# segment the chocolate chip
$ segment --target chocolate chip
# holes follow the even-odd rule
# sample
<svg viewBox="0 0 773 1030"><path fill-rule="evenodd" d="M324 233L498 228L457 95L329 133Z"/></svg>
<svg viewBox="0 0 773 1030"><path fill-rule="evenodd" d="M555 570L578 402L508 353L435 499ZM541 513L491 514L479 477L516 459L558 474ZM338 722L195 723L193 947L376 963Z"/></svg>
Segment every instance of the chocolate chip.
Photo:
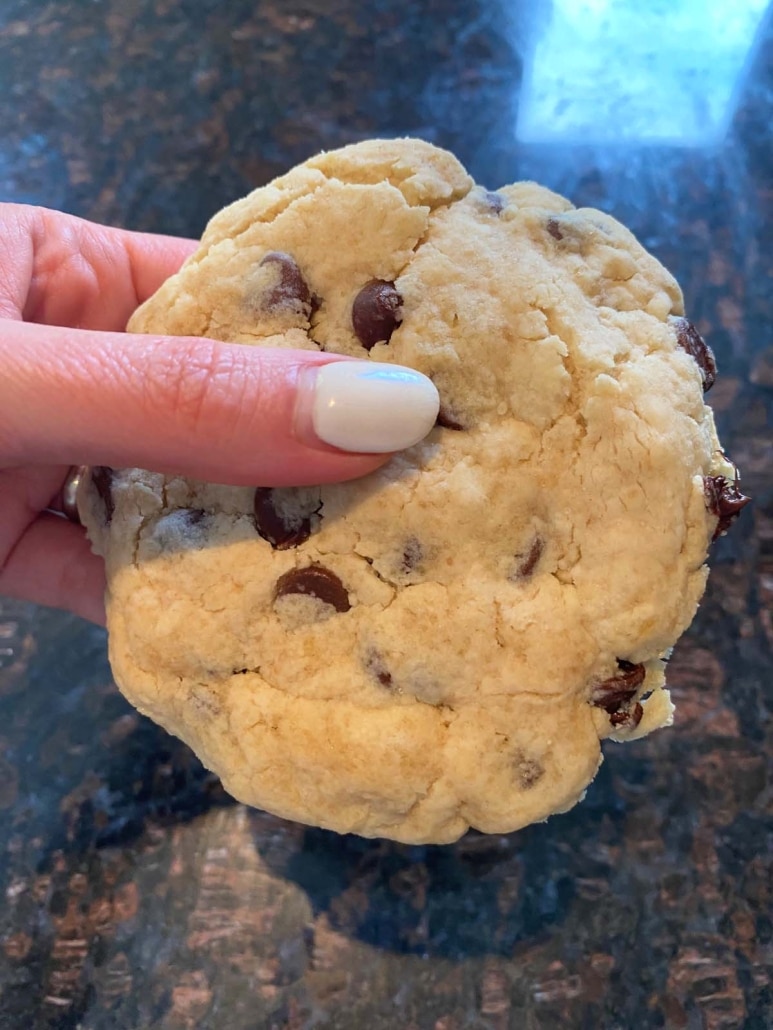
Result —
<svg viewBox="0 0 773 1030"><path fill-rule="evenodd" d="M318 565L312 565L304 568L293 569L282 575L277 582L275 590L275 599L290 595L297 594L313 597L331 606L340 613L348 612L351 607L348 594L343 584L337 575L325 567Z"/></svg>
<svg viewBox="0 0 773 1030"><path fill-rule="evenodd" d="M633 729L637 727L641 721L643 714L643 709L641 704L637 702L631 709L623 709L610 713L610 721L613 726L618 727L626 726L626 728Z"/></svg>
<svg viewBox="0 0 773 1030"><path fill-rule="evenodd" d="M500 214L505 206L505 200L501 195L495 192L485 191L484 198L488 207L496 214Z"/></svg>
<svg viewBox="0 0 773 1030"><path fill-rule="evenodd" d="M404 573L409 573L418 569L424 557L422 546L417 538L411 537L405 543L402 557L401 568Z"/></svg>
<svg viewBox="0 0 773 1030"><path fill-rule="evenodd" d="M112 490L112 486L114 471L111 467L103 466L94 466L91 471L91 477L92 483L103 503L106 524L110 524L114 511L114 500Z"/></svg>
<svg viewBox="0 0 773 1030"><path fill-rule="evenodd" d="M256 488L254 498L254 514L256 529L259 535L279 551L298 546L308 539L312 530L312 516L319 513L322 506L318 504L315 508L304 502L301 493L268 488Z"/></svg>
<svg viewBox="0 0 773 1030"><path fill-rule="evenodd" d="M646 672L644 664L633 664L624 660L618 659L618 674L594 686L591 696L591 703L595 706L605 709L611 716L627 706L633 698L637 691L644 681Z"/></svg>
<svg viewBox="0 0 773 1030"><path fill-rule="evenodd" d="M352 322L355 334L365 348L370 351L375 344L381 342L388 343L395 329L402 321L402 299L393 282L378 280L370 280L360 291L354 301L352 312Z"/></svg>
<svg viewBox="0 0 773 1030"><path fill-rule="evenodd" d="M700 335L694 325L687 318L680 316L671 316L669 320L676 331L677 337L677 346L691 355L696 362L700 370L703 382L703 389L706 393L714 384L717 374L717 367L715 358L712 350Z"/></svg>
<svg viewBox="0 0 773 1030"><path fill-rule="evenodd" d="M270 309L289 309L309 319L315 307L314 302L319 306L318 298L313 298L310 290L296 262L288 253L273 251L266 254L260 262L260 267L270 264L276 265L279 273L279 280L266 295L265 304Z"/></svg>
<svg viewBox="0 0 773 1030"><path fill-rule="evenodd" d="M517 751L514 757L514 764L518 780L521 788L525 790L533 787L544 776L544 768L537 760L528 756L522 751Z"/></svg>
<svg viewBox="0 0 773 1030"><path fill-rule="evenodd" d="M548 218L546 225L547 232L556 240L559 241L563 239L563 235L560 229L558 221L554 218Z"/></svg>
<svg viewBox="0 0 773 1030"><path fill-rule="evenodd" d="M446 408L441 404L436 421L436 425L444 428L456 431L463 431L466 427Z"/></svg>
<svg viewBox="0 0 773 1030"><path fill-rule="evenodd" d="M394 689L393 678L380 652L374 649L370 649L367 654L365 660L365 664L368 671L377 681L381 686L387 689Z"/></svg>
<svg viewBox="0 0 773 1030"><path fill-rule="evenodd" d="M516 554L516 565L513 573L510 578L514 580L526 578L532 574L537 566L544 550L544 542L541 537L535 536L527 552Z"/></svg>
<svg viewBox="0 0 773 1030"><path fill-rule="evenodd" d="M751 498L741 493L738 488L739 479L736 471L735 481L732 481L723 476L708 476L703 478L704 490L708 510L719 519L712 538L712 542L726 532L745 506L750 502Z"/></svg>

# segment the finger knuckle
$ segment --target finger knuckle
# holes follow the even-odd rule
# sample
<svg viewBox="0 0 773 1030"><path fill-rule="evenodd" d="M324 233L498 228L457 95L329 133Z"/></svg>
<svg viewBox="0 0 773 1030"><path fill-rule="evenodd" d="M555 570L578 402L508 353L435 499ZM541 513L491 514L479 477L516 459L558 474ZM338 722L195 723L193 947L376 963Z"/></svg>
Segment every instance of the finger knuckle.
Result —
<svg viewBox="0 0 773 1030"><path fill-rule="evenodd" d="M215 421L219 432L230 432L243 416L247 389L254 390L260 375L258 362L249 362L240 348L225 346L213 340L177 340L173 345L163 342L155 349L152 371L146 378L146 401L153 410L171 417L182 432L192 437L211 431Z"/></svg>

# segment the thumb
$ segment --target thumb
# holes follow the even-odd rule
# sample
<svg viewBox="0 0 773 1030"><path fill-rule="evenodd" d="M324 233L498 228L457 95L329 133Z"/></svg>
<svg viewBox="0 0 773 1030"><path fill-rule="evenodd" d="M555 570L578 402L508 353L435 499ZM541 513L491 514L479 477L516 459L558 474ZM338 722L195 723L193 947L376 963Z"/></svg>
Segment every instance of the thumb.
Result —
<svg viewBox="0 0 773 1030"><path fill-rule="evenodd" d="M389 364L350 360L310 351L253 347L198 338L145 336L57 328L7 321L2 326L0 398L0 464L56 463L143 467L222 483L276 486L330 482L362 476L382 463L389 454L418 442L435 425L439 395L430 380L416 371Z"/></svg>

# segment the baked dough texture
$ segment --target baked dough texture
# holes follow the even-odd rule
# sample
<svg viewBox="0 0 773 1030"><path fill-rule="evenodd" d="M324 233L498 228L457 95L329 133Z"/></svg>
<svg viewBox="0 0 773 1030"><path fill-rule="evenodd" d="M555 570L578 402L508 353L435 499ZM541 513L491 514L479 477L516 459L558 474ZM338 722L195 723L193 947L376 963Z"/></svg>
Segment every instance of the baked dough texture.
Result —
<svg viewBox="0 0 773 1030"><path fill-rule="evenodd" d="M703 393L714 378L713 356L683 314L682 294L672 276L616 221L527 181L490 192L474 184L453 156L419 140L369 141L317 156L213 217L194 255L131 319L129 331L203 336L250 345L313 349L412 366L434 379L442 398L438 425L426 439L359 482L302 489L221 486L132 469L93 468L80 502L83 521L107 566L110 657L119 687L137 708L189 743L237 799L304 823L407 842L451 842L468 829L505 833L569 808L579 801L600 765L602 738L631 741L671 722L673 709L664 682L665 658L693 617L705 586L709 543L740 506L733 465L723 456Z"/></svg>

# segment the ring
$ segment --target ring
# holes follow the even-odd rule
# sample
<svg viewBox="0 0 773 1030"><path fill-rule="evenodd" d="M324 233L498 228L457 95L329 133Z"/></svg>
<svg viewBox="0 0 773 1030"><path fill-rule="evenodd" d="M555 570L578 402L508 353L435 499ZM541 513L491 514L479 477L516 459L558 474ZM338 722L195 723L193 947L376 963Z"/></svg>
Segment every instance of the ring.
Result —
<svg viewBox="0 0 773 1030"><path fill-rule="evenodd" d="M72 523L81 524L77 504L78 491L88 472L88 466L72 466L69 471L62 486L61 497L61 511Z"/></svg>

